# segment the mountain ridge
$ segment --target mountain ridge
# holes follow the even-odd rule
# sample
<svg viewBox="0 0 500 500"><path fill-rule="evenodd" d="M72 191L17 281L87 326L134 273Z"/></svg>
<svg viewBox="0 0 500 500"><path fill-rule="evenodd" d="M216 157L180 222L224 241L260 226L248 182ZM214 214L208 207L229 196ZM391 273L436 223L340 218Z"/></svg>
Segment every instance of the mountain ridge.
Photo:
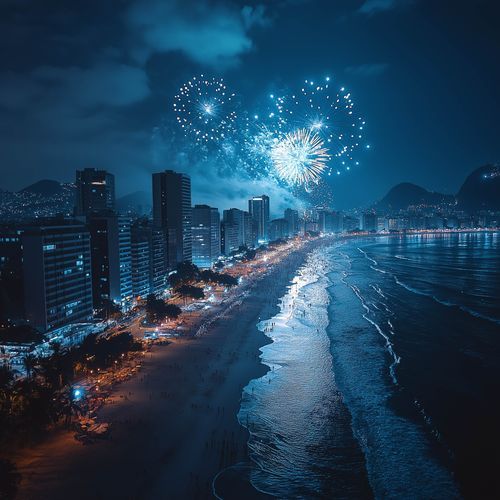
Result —
<svg viewBox="0 0 500 500"><path fill-rule="evenodd" d="M468 175L455 195L446 194L430 191L418 185L408 182L402 182L392 187L383 198L373 204L372 208L380 210L406 210L412 206L424 205L431 206L456 205L456 208L470 213L482 210L500 210L500 169L498 165L488 164L475 169Z"/></svg>

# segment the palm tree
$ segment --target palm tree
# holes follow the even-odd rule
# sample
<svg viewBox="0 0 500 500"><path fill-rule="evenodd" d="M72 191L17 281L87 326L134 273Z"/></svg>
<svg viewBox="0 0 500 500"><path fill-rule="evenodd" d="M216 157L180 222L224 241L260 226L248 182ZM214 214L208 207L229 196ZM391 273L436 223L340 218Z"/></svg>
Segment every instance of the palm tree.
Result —
<svg viewBox="0 0 500 500"><path fill-rule="evenodd" d="M10 409L10 405L12 384L14 380L14 375L12 371L5 363L0 366L0 410L8 413Z"/></svg>
<svg viewBox="0 0 500 500"><path fill-rule="evenodd" d="M28 354L24 357L23 362L23 364L27 374L28 379L32 379L31 378L35 369L38 364L38 359L32 354Z"/></svg>

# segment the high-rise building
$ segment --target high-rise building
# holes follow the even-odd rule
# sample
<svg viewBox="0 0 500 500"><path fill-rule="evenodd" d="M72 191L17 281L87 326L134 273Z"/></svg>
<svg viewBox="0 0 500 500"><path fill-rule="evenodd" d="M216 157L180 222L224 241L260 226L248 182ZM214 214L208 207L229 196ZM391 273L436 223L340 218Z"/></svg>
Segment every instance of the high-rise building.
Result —
<svg viewBox="0 0 500 500"><path fill-rule="evenodd" d="M131 305L131 301L133 297L132 284L132 273L131 250L131 222L130 218L122 216L118 216L118 227L119 233L118 237L119 253L120 279L120 300L122 305L127 307Z"/></svg>
<svg viewBox="0 0 500 500"><path fill-rule="evenodd" d="M220 216L217 208L210 207L206 205L195 205L192 211L192 260L195 265L202 268L210 268L220 255L221 244L220 243Z"/></svg>
<svg viewBox="0 0 500 500"><path fill-rule="evenodd" d="M254 248L257 244L257 225L253 219L250 213L245 211L243 216L244 224L244 245L250 248Z"/></svg>
<svg viewBox="0 0 500 500"><path fill-rule="evenodd" d="M102 308L107 301L112 301L124 307L128 307L132 299L132 268L131 247L130 220L111 213L106 214L101 213L89 216L88 223L91 236L92 276L94 307L98 309Z"/></svg>
<svg viewBox="0 0 500 500"><path fill-rule="evenodd" d="M166 281L165 260L165 236L162 229L154 228L148 219L139 219L133 224L131 233L132 243L132 282L134 297L138 297L145 298L149 293L158 294L164 293Z"/></svg>
<svg viewBox="0 0 500 500"><path fill-rule="evenodd" d="M224 244L223 251L225 255L228 255L242 246L253 247L255 243L253 227L254 225L251 217L249 213L239 209L231 208L223 212Z"/></svg>
<svg viewBox="0 0 500 500"><path fill-rule="evenodd" d="M269 222L270 218L269 197L265 195L254 197L249 200L249 212L256 226L256 234L257 242L264 242L268 240Z"/></svg>
<svg viewBox="0 0 500 500"><path fill-rule="evenodd" d="M359 219L360 218L347 215L343 217L343 228L345 232L355 231L360 229Z"/></svg>
<svg viewBox="0 0 500 500"><path fill-rule="evenodd" d="M284 218L288 221L288 226L289 236L292 237L298 234L299 230L299 218L298 211L290 208L287 208L284 212Z"/></svg>
<svg viewBox="0 0 500 500"><path fill-rule="evenodd" d="M283 218L275 219L271 220L269 228L269 240L274 241L288 237L289 232L289 228L288 221Z"/></svg>
<svg viewBox="0 0 500 500"><path fill-rule="evenodd" d="M323 233L330 233L331 231L331 217L332 213L330 211L321 209L317 211L318 217L318 219L319 231Z"/></svg>
<svg viewBox="0 0 500 500"><path fill-rule="evenodd" d="M75 215L80 216L86 216L96 212L105 211L115 211L115 184L113 175L104 170L99 170L91 168L86 168L82 171L77 170L76 175L76 192Z"/></svg>
<svg viewBox="0 0 500 500"><path fill-rule="evenodd" d="M341 213L328 210L321 210L318 212L319 218L319 230L324 233L339 233L343 231L343 216Z"/></svg>
<svg viewBox="0 0 500 500"><path fill-rule="evenodd" d="M304 221L304 231L307 232L316 233L320 231L319 214L323 209L319 207L312 207L305 210L303 215Z"/></svg>
<svg viewBox="0 0 500 500"><path fill-rule="evenodd" d="M374 232L378 230L378 219L376 214L371 212L367 212L362 214L360 222L361 228L364 231L370 232Z"/></svg>
<svg viewBox="0 0 500 500"><path fill-rule="evenodd" d="M32 326L43 332L51 331L70 324L88 321L93 315L92 296L90 237L86 228L79 224L65 224L67 225L42 226L27 228L22 235L25 307L26 317Z"/></svg>
<svg viewBox="0 0 500 500"><path fill-rule="evenodd" d="M9 226L0 227L0 325L9 320L16 319L20 319L24 317L24 300L22 262L22 229L13 225Z"/></svg>
<svg viewBox="0 0 500 500"><path fill-rule="evenodd" d="M153 174L153 221L155 227L163 229L165 233L167 246L166 257L166 264L168 269L174 269L179 262L192 261L192 235L191 226L192 220L191 197L191 181L188 175L168 170L167 171Z"/></svg>
<svg viewBox="0 0 500 500"><path fill-rule="evenodd" d="M147 297L150 292L150 260L151 262L150 245L147 230L143 230L134 226L132 229L131 238L131 251L132 273L132 286L134 298L138 299Z"/></svg>
<svg viewBox="0 0 500 500"><path fill-rule="evenodd" d="M150 293L159 294L164 293L167 284L166 251L166 237L164 231L155 227L151 227L150 238L151 253L150 268Z"/></svg>
<svg viewBox="0 0 500 500"><path fill-rule="evenodd" d="M224 221L221 224L221 252L225 255L229 255L240 247L239 243L238 232L238 227L234 224Z"/></svg>

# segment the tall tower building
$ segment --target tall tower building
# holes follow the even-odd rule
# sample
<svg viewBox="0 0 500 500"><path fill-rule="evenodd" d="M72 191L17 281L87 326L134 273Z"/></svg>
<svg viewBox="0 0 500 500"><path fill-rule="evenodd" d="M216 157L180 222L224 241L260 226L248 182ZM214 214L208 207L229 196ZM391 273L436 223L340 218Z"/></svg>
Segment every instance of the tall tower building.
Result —
<svg viewBox="0 0 500 500"><path fill-rule="evenodd" d="M294 236L298 234L299 230L299 220L298 211L290 208L286 208L284 212L284 217L288 223L288 228L289 236Z"/></svg>
<svg viewBox="0 0 500 500"><path fill-rule="evenodd" d="M45 225L26 229L22 235L25 306L26 317L33 326L43 332L54 330L73 323L84 322L93 317L92 298L91 260L89 234L84 225L68 224L66 225Z"/></svg>
<svg viewBox="0 0 500 500"><path fill-rule="evenodd" d="M192 256L193 263L202 268L210 268L220 255L221 244L220 243L220 215L217 209L206 205L197 205L193 208L192 215Z"/></svg>
<svg viewBox="0 0 500 500"><path fill-rule="evenodd" d="M248 212L236 208L232 208L223 211L223 224L225 232L224 252L227 256L233 251L238 249L241 246L246 245L250 247L253 246L252 236L252 221Z"/></svg>
<svg viewBox="0 0 500 500"><path fill-rule="evenodd" d="M131 257L132 259L132 282L133 294L136 299L142 298L146 298L150 291L150 274L151 252L149 241L148 228L142 228L135 225L132 229Z"/></svg>
<svg viewBox="0 0 500 500"><path fill-rule="evenodd" d="M282 239L288 237L289 230L288 227L288 221L283 218L275 219L270 222L269 231L269 240L274 241Z"/></svg>
<svg viewBox="0 0 500 500"><path fill-rule="evenodd" d="M269 196L263 195L258 197L254 197L249 200L249 212L256 226L256 237L258 242L264 242L268 240L269 224L270 214L269 207Z"/></svg>
<svg viewBox="0 0 500 500"><path fill-rule="evenodd" d="M132 283L134 296L145 298L149 293L161 294L165 291L166 285L165 258L165 237L162 229L154 228L147 219L138 219L132 227Z"/></svg>
<svg viewBox="0 0 500 500"><path fill-rule="evenodd" d="M377 231L378 226L378 222L376 214L372 212L366 212L361 215L360 222L361 229L364 231L368 231L372 232Z"/></svg>
<svg viewBox="0 0 500 500"><path fill-rule="evenodd" d="M130 219L110 213L106 214L102 213L93 215L89 218L88 223L91 236L92 276L92 281L94 308L99 309L103 307L106 301L110 300L124 307L128 307L132 299L132 269Z"/></svg>
<svg viewBox="0 0 500 500"><path fill-rule="evenodd" d="M99 170L91 168L87 168L80 171L76 170L76 192L75 215L80 216L85 216L102 211L115 211L115 180L113 175L104 170Z"/></svg>
<svg viewBox="0 0 500 500"><path fill-rule="evenodd" d="M166 263L168 269L174 269L179 262L192 261L192 237L191 224L192 220L191 197L191 180L188 175L168 170L167 171L153 174L153 222L155 227L163 229L166 236Z"/></svg>

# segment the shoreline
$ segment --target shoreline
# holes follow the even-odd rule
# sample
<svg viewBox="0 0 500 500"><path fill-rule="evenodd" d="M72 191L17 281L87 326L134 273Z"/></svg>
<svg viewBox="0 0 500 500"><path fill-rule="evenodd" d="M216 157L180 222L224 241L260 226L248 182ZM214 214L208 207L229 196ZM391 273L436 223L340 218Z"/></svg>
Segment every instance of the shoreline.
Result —
<svg viewBox="0 0 500 500"><path fill-rule="evenodd" d="M211 498L212 480L219 471L232 464L249 461L247 450L248 431L239 424L237 419L243 387L251 380L265 374L269 369L261 363L259 348L271 341L257 327L257 322L278 312L277 296L284 295L291 280L310 252L326 240L320 239L308 243L285 258L252 285L247 296L229 311L226 318L214 320L210 331L194 338L178 340L167 346L156 346L145 355L143 372L114 388L112 402L99 409L98 418L112 423L111 439L85 446L75 441L72 432L60 432L34 447L21 450L14 458L23 477L16 498L67 498L68 492L75 498L97 497L93 486L99 484L99 498L160 498L166 495L170 498Z"/></svg>

